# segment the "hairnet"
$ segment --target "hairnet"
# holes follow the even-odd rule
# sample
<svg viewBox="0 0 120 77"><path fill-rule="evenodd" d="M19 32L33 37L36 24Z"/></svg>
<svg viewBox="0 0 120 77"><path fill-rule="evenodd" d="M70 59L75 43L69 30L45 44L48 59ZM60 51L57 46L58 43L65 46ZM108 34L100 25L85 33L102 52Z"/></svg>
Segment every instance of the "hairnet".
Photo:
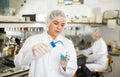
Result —
<svg viewBox="0 0 120 77"><path fill-rule="evenodd" d="M47 17L46 22L47 26L49 26L51 22L57 18L61 17L66 18L66 17L63 11L59 10L53 10Z"/></svg>
<svg viewBox="0 0 120 77"><path fill-rule="evenodd" d="M102 33L101 29L97 27L93 29L92 34L97 35L95 36L100 36L101 38Z"/></svg>

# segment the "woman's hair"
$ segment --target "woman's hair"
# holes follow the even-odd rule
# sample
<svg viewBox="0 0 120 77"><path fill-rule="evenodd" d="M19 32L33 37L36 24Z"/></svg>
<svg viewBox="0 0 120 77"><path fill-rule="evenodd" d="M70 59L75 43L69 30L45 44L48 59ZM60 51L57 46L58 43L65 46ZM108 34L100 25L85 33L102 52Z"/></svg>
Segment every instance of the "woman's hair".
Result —
<svg viewBox="0 0 120 77"><path fill-rule="evenodd" d="M92 34L96 35L97 36L101 37L102 33L101 29L98 27L97 27L93 29Z"/></svg>
<svg viewBox="0 0 120 77"><path fill-rule="evenodd" d="M65 13L63 11L59 10L53 10L47 17L46 22L47 26L49 26L51 22L57 18L58 18L62 17L66 19Z"/></svg>

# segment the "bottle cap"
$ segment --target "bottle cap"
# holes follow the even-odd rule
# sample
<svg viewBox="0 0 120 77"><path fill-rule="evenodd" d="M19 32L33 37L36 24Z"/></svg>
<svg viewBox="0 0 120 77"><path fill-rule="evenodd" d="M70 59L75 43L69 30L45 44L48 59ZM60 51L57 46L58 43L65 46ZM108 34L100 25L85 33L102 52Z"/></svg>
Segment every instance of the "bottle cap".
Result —
<svg viewBox="0 0 120 77"><path fill-rule="evenodd" d="M61 55L60 58L62 59L66 59L68 57L65 55Z"/></svg>
<svg viewBox="0 0 120 77"><path fill-rule="evenodd" d="M51 42L50 43L53 48L56 47L55 43L53 41Z"/></svg>

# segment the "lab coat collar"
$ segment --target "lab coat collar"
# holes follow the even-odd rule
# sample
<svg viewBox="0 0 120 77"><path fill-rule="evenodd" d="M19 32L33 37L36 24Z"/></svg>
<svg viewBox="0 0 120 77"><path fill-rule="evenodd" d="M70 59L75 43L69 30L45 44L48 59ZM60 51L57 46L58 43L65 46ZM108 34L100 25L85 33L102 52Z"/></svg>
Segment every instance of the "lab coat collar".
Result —
<svg viewBox="0 0 120 77"><path fill-rule="evenodd" d="M102 40L102 38L101 38L97 41Z"/></svg>
<svg viewBox="0 0 120 77"><path fill-rule="evenodd" d="M43 33L48 36L48 39L49 37L52 41L56 41L61 39L61 35L59 35L53 40L51 36L46 32Z"/></svg>
<svg viewBox="0 0 120 77"><path fill-rule="evenodd" d="M95 42L98 42L104 39L100 38Z"/></svg>
<svg viewBox="0 0 120 77"><path fill-rule="evenodd" d="M46 40L47 38L51 44L51 42L55 43L55 45L58 45L56 43L60 42L63 46L64 45L63 42L63 37L60 35L59 35L53 40L51 36L46 32L45 32L42 34L46 36Z"/></svg>

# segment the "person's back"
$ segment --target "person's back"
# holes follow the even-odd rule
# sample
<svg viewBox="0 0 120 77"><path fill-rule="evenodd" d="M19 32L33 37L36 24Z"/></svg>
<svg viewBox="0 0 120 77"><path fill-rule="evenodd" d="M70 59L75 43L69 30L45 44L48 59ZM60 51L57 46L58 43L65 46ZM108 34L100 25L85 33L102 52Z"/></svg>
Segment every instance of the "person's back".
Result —
<svg viewBox="0 0 120 77"><path fill-rule="evenodd" d="M93 63L90 64L86 64L86 66L90 69L88 70L99 69L103 69L103 70L107 68L108 61L107 54L108 56L107 47L103 39L101 38L95 42L91 48L92 50L92 54L88 56L89 62L91 59ZM100 66L99 67L97 66L96 65L96 64ZM92 65L93 64L93 67ZM95 64L95 65L94 66L94 64ZM91 66L92 66L92 67L91 68Z"/></svg>

